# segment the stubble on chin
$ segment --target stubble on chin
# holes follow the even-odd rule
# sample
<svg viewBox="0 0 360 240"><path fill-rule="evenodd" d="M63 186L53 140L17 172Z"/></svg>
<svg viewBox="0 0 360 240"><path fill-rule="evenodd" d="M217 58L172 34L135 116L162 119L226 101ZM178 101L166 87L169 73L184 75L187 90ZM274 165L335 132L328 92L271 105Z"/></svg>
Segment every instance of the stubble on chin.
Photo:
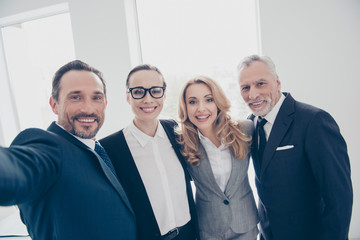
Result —
<svg viewBox="0 0 360 240"><path fill-rule="evenodd" d="M91 127L86 126L80 127L83 129L77 129L74 125L73 129L73 133L72 134L78 137L86 139L91 139L95 137L100 128L99 124L95 129L91 131Z"/></svg>
<svg viewBox="0 0 360 240"><path fill-rule="evenodd" d="M67 131L73 135L84 139L91 139L95 137L100 128L100 123L92 132L90 126L86 126L76 127L74 122L73 121L69 122L62 121L58 121L59 126L60 125Z"/></svg>

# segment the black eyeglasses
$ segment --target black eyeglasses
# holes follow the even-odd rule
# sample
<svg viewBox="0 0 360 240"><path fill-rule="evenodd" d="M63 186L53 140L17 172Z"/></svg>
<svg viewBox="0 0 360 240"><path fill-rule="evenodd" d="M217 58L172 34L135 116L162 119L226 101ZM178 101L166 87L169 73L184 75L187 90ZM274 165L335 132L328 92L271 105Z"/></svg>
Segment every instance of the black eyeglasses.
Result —
<svg viewBox="0 0 360 240"><path fill-rule="evenodd" d="M147 88L139 87L129 88L127 91L131 93L131 96L135 99L141 99L145 97L147 91L153 98L158 99L163 97L166 87L153 86L155 87Z"/></svg>

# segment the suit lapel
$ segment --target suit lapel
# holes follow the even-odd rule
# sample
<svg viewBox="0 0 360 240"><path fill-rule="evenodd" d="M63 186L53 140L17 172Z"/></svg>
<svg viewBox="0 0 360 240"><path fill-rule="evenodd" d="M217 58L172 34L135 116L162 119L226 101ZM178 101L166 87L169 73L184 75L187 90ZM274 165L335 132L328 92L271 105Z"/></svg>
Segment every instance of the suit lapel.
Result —
<svg viewBox="0 0 360 240"><path fill-rule="evenodd" d="M206 152L204 148L200 142L199 147L199 149L200 151L204 157L200 159L200 165L199 167L195 167L201 176L202 176L206 177L206 181L203 181L209 183L207 186L207 187L212 188L214 193L218 194L220 197L224 197L224 193L222 192L220 188L216 182L214 174L211 166L210 161Z"/></svg>
<svg viewBox="0 0 360 240"><path fill-rule="evenodd" d="M257 156L258 142L258 136L256 130L253 133L252 139L251 150L251 155L253 162L254 168L256 175L256 176L260 176L260 164L259 160ZM255 115L251 114L251 117L250 115L249 119L254 122L255 118Z"/></svg>
<svg viewBox="0 0 360 240"><path fill-rule="evenodd" d="M116 177L111 171L110 169L99 155L93 150L89 148L87 149L97 156L97 159L101 167L107 178L115 189L116 189L118 193L130 210L132 212L133 212L129 201L122 186L119 181Z"/></svg>
<svg viewBox="0 0 360 240"><path fill-rule="evenodd" d="M181 147L177 141L177 137L174 132L174 129L176 125L177 125L175 121L171 120L160 120L160 122L163 127L172 146L177 156L177 157L181 164L184 171L184 172L186 179L190 181L191 179L191 177L188 171L187 170L187 166L183 156L182 155L180 149Z"/></svg>
<svg viewBox="0 0 360 240"><path fill-rule="evenodd" d="M237 187L238 177L241 175L239 174L241 171L241 165L242 161L246 161L245 159L243 160L237 160L231 151L231 164L232 164L230 177L226 186L225 190L225 194L227 197L231 197L237 188L236 185Z"/></svg>
<svg viewBox="0 0 360 240"><path fill-rule="evenodd" d="M65 130L60 127L54 122L49 126L48 131L49 131L53 132L61 136L73 144L81 148L85 151L88 151L95 155L97 160L99 163L105 175L111 184L113 186L120 196L131 212L133 213L130 203L127 197L123 188L115 176L111 171L109 168L101 158L95 151L91 149L73 136Z"/></svg>
<svg viewBox="0 0 360 240"><path fill-rule="evenodd" d="M290 94L287 94L285 99L278 113L273 126L265 148L263 157L260 177L263 175L273 156L276 151L276 149L285 135L291 124L293 120L291 116L295 111L294 107L295 101Z"/></svg>

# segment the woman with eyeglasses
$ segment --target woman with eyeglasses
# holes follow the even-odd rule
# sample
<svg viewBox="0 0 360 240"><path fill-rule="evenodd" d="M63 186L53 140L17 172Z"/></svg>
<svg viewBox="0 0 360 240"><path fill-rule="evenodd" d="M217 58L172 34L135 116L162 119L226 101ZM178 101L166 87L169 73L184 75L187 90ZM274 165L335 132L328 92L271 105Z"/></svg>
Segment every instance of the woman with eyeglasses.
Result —
<svg viewBox="0 0 360 240"><path fill-rule="evenodd" d="M163 108L166 97L166 84L163 76L159 69L150 65L139 65L130 71L126 80L127 94L126 98L131 107L134 114L133 120L129 126L105 138L100 141L112 161L118 177L126 193L131 204L137 220L137 232L139 240L196 240L198 234L195 207L190 182L190 177L186 169L186 165L180 152L180 147L175 139L174 128L176 124L174 120L159 120L158 117Z"/></svg>
<svg viewBox="0 0 360 240"><path fill-rule="evenodd" d="M247 173L249 162L249 156L251 137L254 129L251 121L233 121L229 115L230 103L225 94L215 81L205 76L200 76L188 81L185 85L180 95L179 108L180 127L178 130L180 142L183 146L182 154L186 157L189 171L195 183L196 189L196 204L198 216L200 239L213 240L256 240L258 232L257 225L259 219L253 194L249 182Z"/></svg>

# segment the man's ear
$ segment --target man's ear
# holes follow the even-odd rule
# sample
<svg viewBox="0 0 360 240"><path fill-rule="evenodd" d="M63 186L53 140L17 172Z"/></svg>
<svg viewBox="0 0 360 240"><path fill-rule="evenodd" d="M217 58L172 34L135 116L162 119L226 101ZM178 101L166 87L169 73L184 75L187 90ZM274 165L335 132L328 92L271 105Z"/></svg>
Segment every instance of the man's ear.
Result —
<svg viewBox="0 0 360 240"><path fill-rule="evenodd" d="M130 93L126 92L126 100L130 105Z"/></svg>
<svg viewBox="0 0 360 240"><path fill-rule="evenodd" d="M58 115L58 111L57 102L53 97L50 97L49 102L49 103L51 107L53 112L57 115Z"/></svg>
<svg viewBox="0 0 360 240"><path fill-rule="evenodd" d="M278 76L277 76L276 80L276 84L279 90L281 90L281 83Z"/></svg>

